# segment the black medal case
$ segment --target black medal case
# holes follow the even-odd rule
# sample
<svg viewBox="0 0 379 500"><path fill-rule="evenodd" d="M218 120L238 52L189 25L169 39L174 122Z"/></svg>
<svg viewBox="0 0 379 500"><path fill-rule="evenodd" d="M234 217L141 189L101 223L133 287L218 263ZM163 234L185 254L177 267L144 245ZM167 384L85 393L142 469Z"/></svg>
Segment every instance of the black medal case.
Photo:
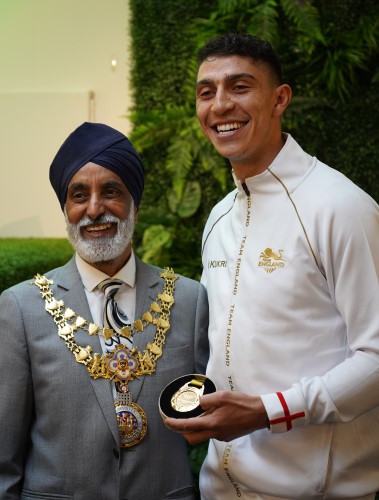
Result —
<svg viewBox="0 0 379 500"><path fill-rule="evenodd" d="M174 380L165 387L160 396L159 403L159 407L160 413L163 419L168 417L177 418L190 418L200 416L204 412L199 403L199 396L206 395L215 392L216 388L214 383L204 375L198 374L187 374Z"/></svg>

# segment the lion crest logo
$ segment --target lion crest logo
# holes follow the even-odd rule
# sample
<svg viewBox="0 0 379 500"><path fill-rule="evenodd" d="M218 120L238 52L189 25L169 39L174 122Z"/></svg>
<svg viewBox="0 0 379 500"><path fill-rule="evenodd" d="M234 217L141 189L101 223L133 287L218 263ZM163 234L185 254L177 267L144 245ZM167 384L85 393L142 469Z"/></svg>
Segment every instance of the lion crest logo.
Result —
<svg viewBox="0 0 379 500"><path fill-rule="evenodd" d="M282 255L284 250L280 249L277 253L270 248L266 248L265 250L261 252L258 264L258 267L262 267L267 273L271 273L279 268L283 268L286 262Z"/></svg>

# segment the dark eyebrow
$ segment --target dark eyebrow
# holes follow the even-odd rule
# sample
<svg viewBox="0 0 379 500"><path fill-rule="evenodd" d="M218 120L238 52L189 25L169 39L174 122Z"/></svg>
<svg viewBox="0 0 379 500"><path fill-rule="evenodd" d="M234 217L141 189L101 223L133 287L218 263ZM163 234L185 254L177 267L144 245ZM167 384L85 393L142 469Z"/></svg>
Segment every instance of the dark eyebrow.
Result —
<svg viewBox="0 0 379 500"><path fill-rule="evenodd" d="M239 80L240 79L247 78L252 80L256 80L256 78L252 75L248 73L238 73L234 74L226 75L225 80L227 82ZM202 79L204 80L199 80L196 84L196 89L198 86L205 85L209 85L214 84L214 80L208 79Z"/></svg>
<svg viewBox="0 0 379 500"><path fill-rule="evenodd" d="M101 187L106 188L116 188L125 187L124 183L122 181L114 180L110 180L105 182L104 182Z"/></svg>
<svg viewBox="0 0 379 500"><path fill-rule="evenodd" d="M226 81L233 81L245 78L256 80L256 78L252 75L248 73L236 73L238 74L234 74L228 75L226 77Z"/></svg>
<svg viewBox="0 0 379 500"><path fill-rule="evenodd" d="M84 189L88 186L82 182L77 182L68 186L68 190L71 191L79 190Z"/></svg>
<svg viewBox="0 0 379 500"><path fill-rule="evenodd" d="M109 180L104 182L101 186L101 188L106 188L104 189L113 188L121 188L125 185L121 182L116 180ZM88 184L87 184L83 182L76 182L71 185L68 188L70 192L78 190L83 190L88 188Z"/></svg>
<svg viewBox="0 0 379 500"><path fill-rule="evenodd" d="M196 82L195 87L196 88L202 85L209 85L213 83L213 80L207 79L202 79L204 80L200 80Z"/></svg>

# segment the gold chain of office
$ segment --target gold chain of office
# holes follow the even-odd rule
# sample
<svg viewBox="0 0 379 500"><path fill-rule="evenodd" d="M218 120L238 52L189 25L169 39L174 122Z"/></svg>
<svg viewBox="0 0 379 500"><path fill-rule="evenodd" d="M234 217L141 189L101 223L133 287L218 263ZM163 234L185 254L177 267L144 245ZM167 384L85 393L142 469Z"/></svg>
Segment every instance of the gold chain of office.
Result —
<svg viewBox="0 0 379 500"><path fill-rule="evenodd" d="M45 301L45 310L51 314L58 328L58 334L64 341L67 347L73 354L77 362L85 365L91 377L95 379L102 378L118 381L117 372L109 370L109 361L114 358L115 352L100 355L96 353L91 354L92 350L91 346L82 347L76 343L74 334L77 329L81 329L87 331L89 335L102 335L106 340L113 336L123 336L130 338L131 334L142 332L147 325L152 324L156 327L155 337L152 343L147 343L146 348L140 353L135 346L129 353L138 360L138 366L130 375L128 382L136 376L149 375L155 372L157 359L162 355L166 335L170 327L169 319L170 315L170 310L174 302L175 281L180 277L170 268L165 268L160 275L165 281L163 292L159 294L155 300L141 318L122 328L119 334L108 328L101 328L97 325L89 322L64 305L63 301L54 299L51 288L53 281L42 275L37 274L34 279L34 283L39 289L42 297ZM120 348L126 349L126 345L120 344L116 350Z"/></svg>

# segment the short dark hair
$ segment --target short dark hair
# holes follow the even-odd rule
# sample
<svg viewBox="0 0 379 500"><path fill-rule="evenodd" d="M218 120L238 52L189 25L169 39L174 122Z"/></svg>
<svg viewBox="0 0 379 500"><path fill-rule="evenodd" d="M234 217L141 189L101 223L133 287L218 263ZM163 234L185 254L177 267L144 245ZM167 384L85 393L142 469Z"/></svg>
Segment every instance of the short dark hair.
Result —
<svg viewBox="0 0 379 500"><path fill-rule="evenodd" d="M249 58L253 62L260 62L266 65L270 70L277 84L281 84L281 63L279 57L270 43L258 37L247 33L239 32L232 32L224 35L212 38L199 50L197 59L199 66L203 62L213 57L219 57L240 56Z"/></svg>

